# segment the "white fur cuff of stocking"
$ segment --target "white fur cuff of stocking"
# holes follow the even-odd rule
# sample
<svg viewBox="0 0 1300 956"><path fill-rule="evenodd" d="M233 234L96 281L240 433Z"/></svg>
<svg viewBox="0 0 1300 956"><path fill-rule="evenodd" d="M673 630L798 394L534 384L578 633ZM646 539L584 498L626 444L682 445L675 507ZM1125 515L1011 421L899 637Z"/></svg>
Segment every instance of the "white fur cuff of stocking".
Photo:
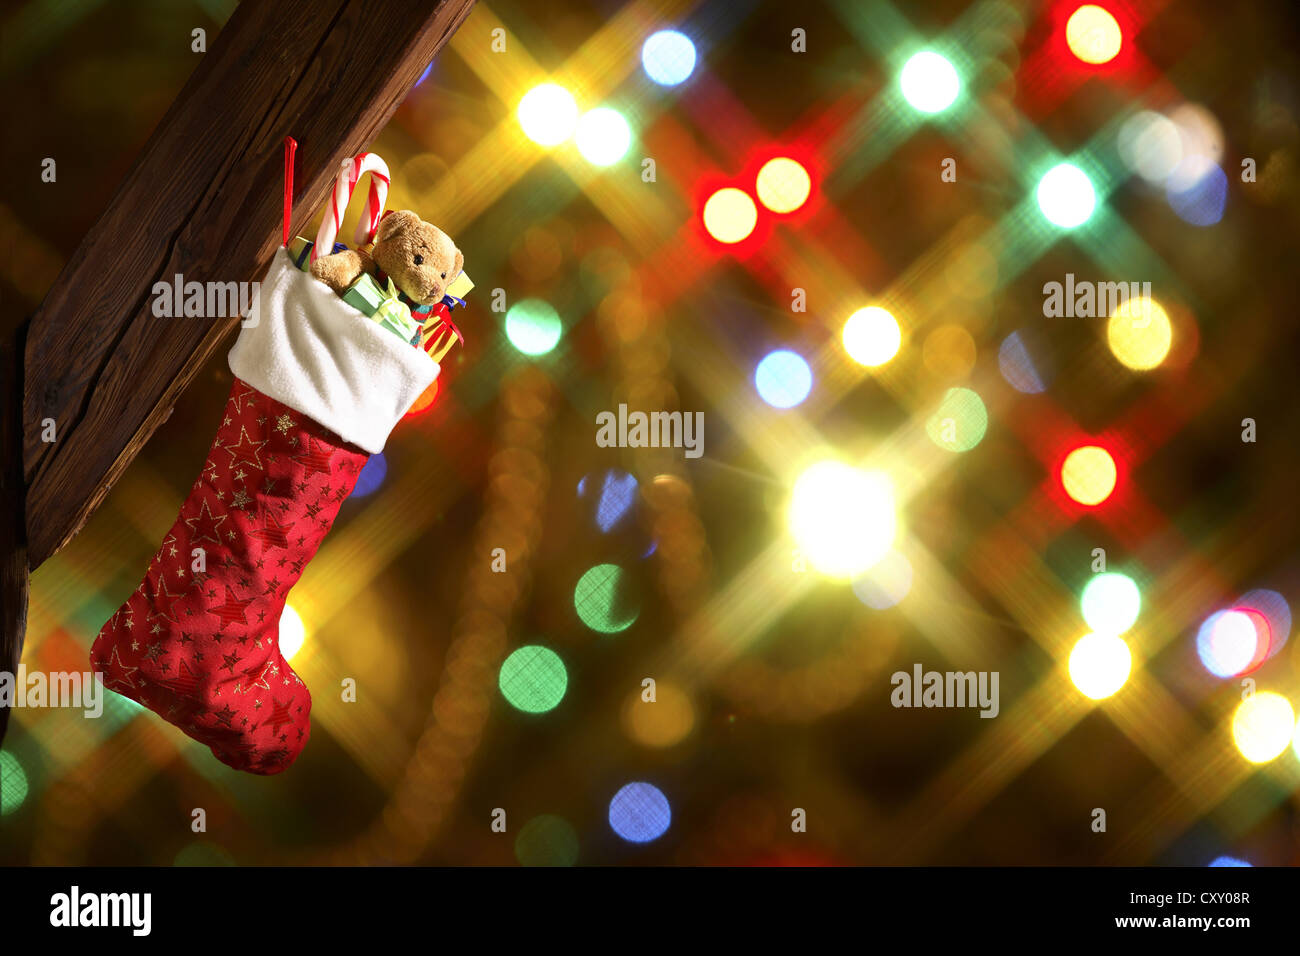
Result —
<svg viewBox="0 0 1300 956"><path fill-rule="evenodd" d="M410 345L359 312L308 273L297 269L284 248L279 248L261 285L258 302L228 356L232 374L265 394L293 408L371 454L380 452L393 428L419 396L436 378L441 368L423 350Z"/></svg>

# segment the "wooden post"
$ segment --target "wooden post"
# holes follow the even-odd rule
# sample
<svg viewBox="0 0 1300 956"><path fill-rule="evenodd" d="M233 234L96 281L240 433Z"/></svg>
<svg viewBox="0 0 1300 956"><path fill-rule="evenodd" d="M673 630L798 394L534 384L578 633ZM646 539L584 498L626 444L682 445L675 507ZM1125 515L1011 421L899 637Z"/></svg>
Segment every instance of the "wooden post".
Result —
<svg viewBox="0 0 1300 956"><path fill-rule="evenodd" d="M341 159L365 149L471 9L474 0L320 0L293 4L245 0L238 7L149 140L115 197L81 244L30 321L23 354L21 433L26 557L22 561L21 587L10 572L22 548L9 529L0 528L4 654L18 653L25 619L27 567L36 568L76 534L172 407L177 396L238 323L238 318L160 318L152 314L153 285L181 273L186 281L246 282L261 279L282 237L282 139L289 134L299 141L294 222L299 226L322 206Z"/></svg>

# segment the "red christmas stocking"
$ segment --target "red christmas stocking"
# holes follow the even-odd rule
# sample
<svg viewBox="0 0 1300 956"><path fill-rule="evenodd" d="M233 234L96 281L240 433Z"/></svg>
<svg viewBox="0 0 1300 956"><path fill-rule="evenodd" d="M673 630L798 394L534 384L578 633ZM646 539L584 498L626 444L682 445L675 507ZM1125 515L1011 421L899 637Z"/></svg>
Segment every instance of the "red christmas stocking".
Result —
<svg viewBox="0 0 1300 956"><path fill-rule="evenodd" d="M92 647L91 662L108 687L144 705L212 749L217 758L236 769L265 774L280 772L295 759L309 738L310 694L279 651L278 622L288 593L320 545L370 453L381 451L390 430L440 370L429 357L363 316L294 265L282 248L262 284L259 305L229 355L235 381L206 463L140 585L101 630Z"/></svg>

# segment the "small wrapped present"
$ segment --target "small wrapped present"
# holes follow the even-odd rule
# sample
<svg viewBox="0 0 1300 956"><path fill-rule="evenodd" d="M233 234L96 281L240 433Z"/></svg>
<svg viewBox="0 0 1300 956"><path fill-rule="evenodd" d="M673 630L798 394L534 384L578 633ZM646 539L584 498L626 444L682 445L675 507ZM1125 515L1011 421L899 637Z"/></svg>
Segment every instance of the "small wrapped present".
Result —
<svg viewBox="0 0 1300 956"><path fill-rule="evenodd" d="M343 300L407 342L419 341L420 325L412 316L410 309L401 299L399 290L390 278L385 287L368 274L362 274L342 295Z"/></svg>

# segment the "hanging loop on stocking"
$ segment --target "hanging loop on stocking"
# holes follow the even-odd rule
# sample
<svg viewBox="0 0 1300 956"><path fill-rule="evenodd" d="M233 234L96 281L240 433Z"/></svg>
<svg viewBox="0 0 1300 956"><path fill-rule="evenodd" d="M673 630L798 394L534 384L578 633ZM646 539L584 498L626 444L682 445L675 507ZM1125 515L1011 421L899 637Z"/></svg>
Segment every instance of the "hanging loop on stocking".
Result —
<svg viewBox="0 0 1300 956"><path fill-rule="evenodd" d="M291 236L291 220L294 179L294 158L297 146L296 139L287 136L284 140L284 187L283 210L283 245L287 247Z"/></svg>
<svg viewBox="0 0 1300 956"><path fill-rule="evenodd" d="M390 180L389 169L384 160L375 153L364 152L341 163L329 206L322 220L311 255L314 262L323 248L327 256L332 250L354 189L361 176L369 171L371 178L368 201L356 231L355 240L357 248L373 241L385 207Z"/></svg>

